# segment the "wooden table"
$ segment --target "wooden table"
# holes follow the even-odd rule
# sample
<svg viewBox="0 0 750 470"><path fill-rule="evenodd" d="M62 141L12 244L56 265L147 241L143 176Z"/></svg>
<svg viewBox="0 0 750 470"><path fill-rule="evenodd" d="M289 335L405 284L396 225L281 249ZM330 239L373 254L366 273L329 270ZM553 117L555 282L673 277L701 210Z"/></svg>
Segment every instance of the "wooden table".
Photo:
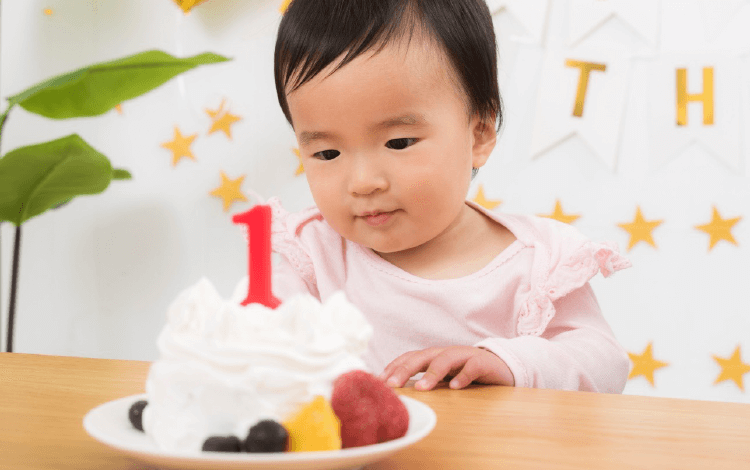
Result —
<svg viewBox="0 0 750 470"><path fill-rule="evenodd" d="M438 417L437 427L426 439L390 458L370 466L366 470L397 470L566 469L577 470L600 469L750 469L750 405L631 396L485 386L456 391L445 388L420 393L409 387L399 392L418 399L433 407ZM143 362L0 353L0 469L26 470L37 469L132 469L145 468L88 437L82 426L82 419L91 408L114 399L142 392L150 363Z"/></svg>

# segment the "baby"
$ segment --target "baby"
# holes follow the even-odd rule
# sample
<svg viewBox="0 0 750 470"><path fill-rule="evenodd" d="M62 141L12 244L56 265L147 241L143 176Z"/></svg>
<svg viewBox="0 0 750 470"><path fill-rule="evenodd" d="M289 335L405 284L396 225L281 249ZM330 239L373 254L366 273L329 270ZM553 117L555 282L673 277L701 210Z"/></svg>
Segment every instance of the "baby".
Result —
<svg viewBox="0 0 750 470"><path fill-rule="evenodd" d="M275 50L275 77L279 103L297 138L301 159L316 206L299 213L288 213L274 199L273 248L282 258L274 273L275 294L282 299L304 291L324 300L341 289L375 328L365 361L389 386L400 387L417 374L425 372L414 388L429 391L448 376L450 388L459 389L474 383L621 393L629 371L629 358L604 319L588 281L600 271L606 276L631 264L613 246L589 241L567 224L535 217L490 212L466 199L473 174L490 158L503 117L497 79L496 43L489 9L482 0L293 0L280 23Z"/></svg>

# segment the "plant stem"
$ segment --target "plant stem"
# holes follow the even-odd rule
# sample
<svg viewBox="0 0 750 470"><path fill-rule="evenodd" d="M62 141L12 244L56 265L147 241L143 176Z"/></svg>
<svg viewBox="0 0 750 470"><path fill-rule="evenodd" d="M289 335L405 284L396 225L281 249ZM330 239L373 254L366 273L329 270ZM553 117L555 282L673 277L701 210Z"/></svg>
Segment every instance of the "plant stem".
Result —
<svg viewBox="0 0 750 470"><path fill-rule="evenodd" d="M8 332L6 346L7 352L13 352L13 331L18 280L20 251L21 235L21 225L16 227L12 265L10 301L8 317Z"/></svg>
<svg viewBox="0 0 750 470"><path fill-rule="evenodd" d="M2 131L3 129L7 120L9 113L13 107L15 105L10 105L2 115L0 115L0 141L1 143Z"/></svg>
<svg viewBox="0 0 750 470"><path fill-rule="evenodd" d="M6 110L0 117L0 145L2 141L2 131L4 127L8 117L8 115L13 106L14 105L10 105ZM2 310L2 299L0 294L0 338L2 337L2 325L3 321ZM2 270L1 255L0 257L0 293L1 295L2 289L2 281L1 283L2 275L1 277ZM2 252L2 239L1 235L2 227L2 222L0 222L0 256ZM0 155L1 153L1 146L0 148Z"/></svg>

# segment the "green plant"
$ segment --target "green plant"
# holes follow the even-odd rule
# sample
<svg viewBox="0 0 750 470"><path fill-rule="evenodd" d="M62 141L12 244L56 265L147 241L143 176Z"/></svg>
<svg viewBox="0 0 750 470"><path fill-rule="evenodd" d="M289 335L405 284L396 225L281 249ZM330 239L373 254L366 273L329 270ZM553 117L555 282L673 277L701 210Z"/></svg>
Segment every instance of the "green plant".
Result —
<svg viewBox="0 0 750 470"><path fill-rule="evenodd" d="M24 222L51 209L62 206L77 196L100 193L106 189L112 180L131 179L128 170L113 168L108 158L93 148L75 133L49 142L17 148L0 158L0 222L11 222L16 226L13 255L8 321L7 351L12 352L13 328L17 291L21 235L21 227ZM49 79L8 98L8 107L0 117L0 139L10 112L17 105L30 112L54 119L98 116L112 109L120 103L147 93L180 74L198 66L227 61L226 57L211 53L205 53L187 58L176 58L162 51L152 50L108 62L95 64Z"/></svg>

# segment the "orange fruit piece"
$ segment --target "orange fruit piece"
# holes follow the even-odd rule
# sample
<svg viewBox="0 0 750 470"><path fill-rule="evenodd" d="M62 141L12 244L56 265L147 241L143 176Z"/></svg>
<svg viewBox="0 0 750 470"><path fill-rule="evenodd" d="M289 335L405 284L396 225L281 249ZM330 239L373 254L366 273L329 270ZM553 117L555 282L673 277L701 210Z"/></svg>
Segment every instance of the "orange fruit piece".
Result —
<svg viewBox="0 0 750 470"><path fill-rule="evenodd" d="M289 433L289 444L288 451L297 452L333 450L341 449L340 421L334 412L329 402L322 396L317 396L314 400L303 407L282 424Z"/></svg>

